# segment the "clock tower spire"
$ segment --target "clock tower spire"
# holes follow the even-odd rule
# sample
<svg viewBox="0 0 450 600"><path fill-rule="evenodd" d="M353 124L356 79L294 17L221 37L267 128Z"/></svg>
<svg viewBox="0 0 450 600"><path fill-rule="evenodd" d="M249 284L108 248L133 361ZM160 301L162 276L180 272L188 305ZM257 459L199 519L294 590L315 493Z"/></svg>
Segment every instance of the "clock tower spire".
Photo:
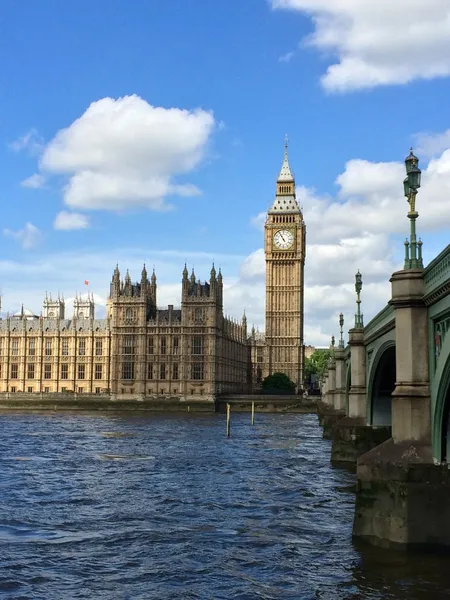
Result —
<svg viewBox="0 0 450 600"><path fill-rule="evenodd" d="M276 185L276 193L274 201L268 212L265 224L266 291L265 340L266 348L264 376L277 372L284 372L296 384L298 393L303 389L304 344L303 339L304 294L304 269L306 245L306 230L302 213L296 199L294 176L290 167L288 155L288 140L286 136L285 140L283 161Z"/></svg>

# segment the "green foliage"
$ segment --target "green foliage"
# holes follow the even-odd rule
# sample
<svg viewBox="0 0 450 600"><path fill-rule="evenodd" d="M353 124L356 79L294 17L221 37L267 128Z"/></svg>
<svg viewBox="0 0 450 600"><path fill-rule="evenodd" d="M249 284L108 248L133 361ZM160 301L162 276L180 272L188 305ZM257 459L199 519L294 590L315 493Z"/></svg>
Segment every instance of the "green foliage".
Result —
<svg viewBox="0 0 450 600"><path fill-rule="evenodd" d="M317 349L311 356L305 359L304 372L305 380L308 381L311 375L315 374L319 379L323 377L326 371L327 367L331 354L331 350L327 349Z"/></svg>
<svg viewBox="0 0 450 600"><path fill-rule="evenodd" d="M263 380L262 385L262 390L275 390L295 392L295 384L285 373L277 372L268 376Z"/></svg>

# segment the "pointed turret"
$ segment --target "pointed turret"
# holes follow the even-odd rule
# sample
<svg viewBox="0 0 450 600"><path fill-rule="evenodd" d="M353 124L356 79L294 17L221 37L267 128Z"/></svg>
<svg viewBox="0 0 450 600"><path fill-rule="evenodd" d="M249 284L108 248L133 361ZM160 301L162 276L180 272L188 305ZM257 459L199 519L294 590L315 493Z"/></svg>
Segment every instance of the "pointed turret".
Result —
<svg viewBox="0 0 450 600"><path fill-rule="evenodd" d="M183 276L183 280L187 280L188 278L188 271L186 263L185 263L182 275Z"/></svg>
<svg viewBox="0 0 450 600"><path fill-rule="evenodd" d="M151 278L151 283L154 287L156 284L156 280L157 282L156 278L155 269L153 266L153 270Z"/></svg>
<svg viewBox="0 0 450 600"><path fill-rule="evenodd" d="M117 263L113 273L113 274L110 286L110 298L119 296L120 292L121 285L120 278L120 272Z"/></svg>
<svg viewBox="0 0 450 600"><path fill-rule="evenodd" d="M113 273L113 277L112 280L115 281L120 281L120 273L119 268L117 263Z"/></svg>
<svg viewBox="0 0 450 600"><path fill-rule="evenodd" d="M141 274L141 283L147 283L148 276L145 264L144 262L143 267Z"/></svg>
<svg viewBox="0 0 450 600"><path fill-rule="evenodd" d="M190 279L191 283L191 284L195 284L196 280L194 269L193 267L192 270L192 271Z"/></svg>
<svg viewBox="0 0 450 600"><path fill-rule="evenodd" d="M214 263L213 261L212 267L210 273L210 280L211 282L216 279L216 272Z"/></svg>

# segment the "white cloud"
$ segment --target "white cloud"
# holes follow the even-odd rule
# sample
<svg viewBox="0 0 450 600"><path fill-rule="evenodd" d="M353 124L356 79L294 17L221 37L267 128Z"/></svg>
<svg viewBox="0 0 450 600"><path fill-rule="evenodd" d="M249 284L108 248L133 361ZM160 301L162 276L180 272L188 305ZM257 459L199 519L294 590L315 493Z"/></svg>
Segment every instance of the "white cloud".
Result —
<svg viewBox="0 0 450 600"><path fill-rule="evenodd" d="M24 249L31 249L35 247L39 242L41 238L41 233L38 228L31 223L27 222L23 229L15 231L8 229L3 229L3 234L8 237L12 238L19 242Z"/></svg>
<svg viewBox="0 0 450 600"><path fill-rule="evenodd" d="M60 211L57 215L54 221L53 225L56 230L67 230L84 229L89 227L89 219L85 215L78 213L73 213L65 211Z"/></svg>
<svg viewBox="0 0 450 600"><path fill-rule="evenodd" d="M158 210L170 208L165 199L170 196L189 197L201 193L195 185L179 179L195 170L206 157L210 137L216 125L213 113L200 109L189 111L176 108L154 107L136 95L117 99L105 98L92 103L84 113L68 127L59 131L46 146L41 156L39 165L41 172L47 175L58 174L68 178L63 193L64 202L71 209L92 210L99 209L119 211L138 206Z"/></svg>
<svg viewBox="0 0 450 600"><path fill-rule="evenodd" d="M292 59L293 58L295 53L292 51L290 51L280 56L278 60L280 62L289 63Z"/></svg>
<svg viewBox="0 0 450 600"><path fill-rule="evenodd" d="M36 173L27 178L20 183L21 186L33 189L37 189L42 188L45 184L45 179L42 174L40 174Z"/></svg>
<svg viewBox="0 0 450 600"><path fill-rule="evenodd" d="M11 143L10 142L9 146L13 151L18 152L26 150L33 156L37 155L41 152L44 147L44 141L36 129L32 128L28 132L21 136Z"/></svg>
<svg viewBox="0 0 450 600"><path fill-rule="evenodd" d="M270 0L274 9L294 10L310 15L314 24L314 31L305 41L306 45L312 46L328 56L336 55L338 62L329 66L321 81L326 91L341 92L390 84L404 84L417 79L428 79L450 75L450 5L448 0L365 0Z"/></svg>
<svg viewBox="0 0 450 600"><path fill-rule="evenodd" d="M447 131L435 133L428 133L422 132L415 135L416 147L416 154L423 155L430 157L434 157L450 147L450 129L445 130Z"/></svg>

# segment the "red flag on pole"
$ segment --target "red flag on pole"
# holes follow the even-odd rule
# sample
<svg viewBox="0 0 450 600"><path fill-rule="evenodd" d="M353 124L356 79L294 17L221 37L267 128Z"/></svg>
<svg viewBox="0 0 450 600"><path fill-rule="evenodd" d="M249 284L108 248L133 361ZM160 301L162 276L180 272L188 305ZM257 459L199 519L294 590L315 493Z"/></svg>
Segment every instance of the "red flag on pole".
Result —
<svg viewBox="0 0 450 600"><path fill-rule="evenodd" d="M89 281L88 280L84 280L84 284L87 285L89 285Z"/></svg>

